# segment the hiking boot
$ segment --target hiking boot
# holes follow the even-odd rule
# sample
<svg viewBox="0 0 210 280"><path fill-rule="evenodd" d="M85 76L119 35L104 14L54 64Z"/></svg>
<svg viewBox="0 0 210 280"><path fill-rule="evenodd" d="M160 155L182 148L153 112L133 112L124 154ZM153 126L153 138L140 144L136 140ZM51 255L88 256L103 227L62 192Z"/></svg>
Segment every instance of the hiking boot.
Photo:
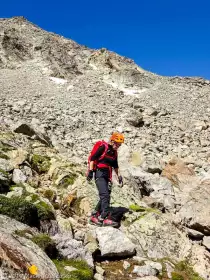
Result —
<svg viewBox="0 0 210 280"><path fill-rule="evenodd" d="M93 215L90 217L89 223L90 221L90 224L101 226L102 226L102 221L99 220L98 217L99 216Z"/></svg>
<svg viewBox="0 0 210 280"><path fill-rule="evenodd" d="M91 213L91 216L94 216L99 217L100 216L100 212L95 210Z"/></svg>
<svg viewBox="0 0 210 280"><path fill-rule="evenodd" d="M110 226L115 227L119 227L119 223L116 222L108 218L106 219L104 219L103 224L103 226Z"/></svg>

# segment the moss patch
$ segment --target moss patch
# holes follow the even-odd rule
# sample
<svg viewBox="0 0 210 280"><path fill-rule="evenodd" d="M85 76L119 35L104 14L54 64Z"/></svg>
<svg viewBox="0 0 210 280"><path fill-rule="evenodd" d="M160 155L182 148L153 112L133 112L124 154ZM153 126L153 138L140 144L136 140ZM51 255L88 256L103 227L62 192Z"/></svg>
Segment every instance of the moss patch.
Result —
<svg viewBox="0 0 210 280"><path fill-rule="evenodd" d="M133 204L129 206L129 209L136 212L145 212L145 209L147 208L137 205L138 204Z"/></svg>
<svg viewBox="0 0 210 280"><path fill-rule="evenodd" d="M61 278L59 279L64 280L93 280L93 271L88 267L87 263L83 261L71 260L53 260L54 264L55 264L57 269L59 273ZM76 268L77 270L70 272L67 270L63 268L66 266L70 266Z"/></svg>
<svg viewBox="0 0 210 280"><path fill-rule="evenodd" d="M37 209L38 213L38 216L40 220L55 220L55 217L53 211L52 213L52 208L46 203L42 201L39 202L35 204L35 205Z"/></svg>
<svg viewBox="0 0 210 280"><path fill-rule="evenodd" d="M180 274L176 272L172 272L171 274L172 278L172 280L185 280L183 276Z"/></svg>
<svg viewBox="0 0 210 280"><path fill-rule="evenodd" d="M56 258L58 253L56 247L55 242L51 239L49 235L45 234L39 234L31 238L31 242L32 241L36 244L51 258Z"/></svg>
<svg viewBox="0 0 210 280"><path fill-rule="evenodd" d="M32 194L26 198L30 199L30 202L34 204L37 209L38 213L38 216L39 220L54 220L55 218L52 207L50 205L43 201L41 201L39 195L35 194Z"/></svg>
<svg viewBox="0 0 210 280"><path fill-rule="evenodd" d="M160 210L159 210L155 208L148 208L141 206L140 206L136 204L133 204L129 206L129 209L136 212L142 212L151 213L155 213L159 214L161 213Z"/></svg>
<svg viewBox="0 0 210 280"><path fill-rule="evenodd" d="M43 196L49 200L49 201L53 201L53 200L55 196L55 194L53 190L47 189L49 190L45 190L43 194Z"/></svg>
<svg viewBox="0 0 210 280"><path fill-rule="evenodd" d="M185 277L184 278L184 279L193 280L202 280L204 279L200 277L199 274L194 271L192 266L186 261L182 261L178 263L175 266L175 272L181 273L179 274ZM175 279L171 278L174 280L178 280L180 279L173 278ZM181 278L180 280L182 280Z"/></svg>
<svg viewBox="0 0 210 280"><path fill-rule="evenodd" d="M19 221L30 226L37 226L39 225L38 212L36 206L31 203L26 201L22 198L14 197L11 199L0 195L0 214L5 215L6 215Z"/></svg>
<svg viewBox="0 0 210 280"><path fill-rule="evenodd" d="M77 176L75 173L73 174L68 175L61 179L58 185L59 187L66 188L70 185L73 185L77 177Z"/></svg>
<svg viewBox="0 0 210 280"><path fill-rule="evenodd" d="M46 156L42 156L37 154L34 154L31 159L31 164L33 169L37 171L39 174L48 172L49 169L51 164L50 162L50 158Z"/></svg>

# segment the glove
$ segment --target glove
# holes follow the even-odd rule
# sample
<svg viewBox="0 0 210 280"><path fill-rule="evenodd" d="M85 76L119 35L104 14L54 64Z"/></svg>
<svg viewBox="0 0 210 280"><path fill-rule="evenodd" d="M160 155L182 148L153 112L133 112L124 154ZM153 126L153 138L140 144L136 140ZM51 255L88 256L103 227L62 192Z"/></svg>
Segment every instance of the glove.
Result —
<svg viewBox="0 0 210 280"><path fill-rule="evenodd" d="M93 170L90 170L87 176L87 180L90 181L93 179Z"/></svg>
<svg viewBox="0 0 210 280"><path fill-rule="evenodd" d="M112 183L113 182L109 181L108 186L109 193L111 193L112 187Z"/></svg>
<svg viewBox="0 0 210 280"><path fill-rule="evenodd" d="M123 185L123 180L122 176L119 176L118 179L119 183L122 188Z"/></svg>

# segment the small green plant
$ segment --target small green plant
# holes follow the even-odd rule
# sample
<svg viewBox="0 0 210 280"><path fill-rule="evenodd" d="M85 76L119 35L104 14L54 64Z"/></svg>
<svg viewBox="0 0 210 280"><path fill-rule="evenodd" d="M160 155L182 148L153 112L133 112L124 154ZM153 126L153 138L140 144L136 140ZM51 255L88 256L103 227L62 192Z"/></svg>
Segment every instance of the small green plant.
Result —
<svg viewBox="0 0 210 280"><path fill-rule="evenodd" d="M36 154L34 154L31 159L32 168L38 172L39 174L48 172L49 169L51 164L50 162L50 158L49 157Z"/></svg>
<svg viewBox="0 0 210 280"><path fill-rule="evenodd" d="M93 278L93 272L89 267L85 261L73 260L61 260L55 259L57 260L53 260L53 261L56 266L61 278L59 279L64 280L92 280ZM76 270L70 272L64 268L67 266L69 266L75 268Z"/></svg>
<svg viewBox="0 0 210 280"><path fill-rule="evenodd" d="M171 274L172 278L172 280L185 280L183 276L180 274L176 272L172 272Z"/></svg>
<svg viewBox="0 0 210 280"><path fill-rule="evenodd" d="M45 190L43 194L43 196L49 200L50 201L52 201L55 195L54 191L50 189L46 190Z"/></svg>
<svg viewBox="0 0 210 280"><path fill-rule="evenodd" d="M137 204L133 204L129 206L129 209L136 212L145 212L146 210L146 208L138 205Z"/></svg>
<svg viewBox="0 0 210 280"><path fill-rule="evenodd" d="M141 206L140 206L136 204L133 204L129 206L129 209L135 212L145 212L146 214L149 213L155 213L159 214L161 213L160 210L159 210L155 208L148 208Z"/></svg>

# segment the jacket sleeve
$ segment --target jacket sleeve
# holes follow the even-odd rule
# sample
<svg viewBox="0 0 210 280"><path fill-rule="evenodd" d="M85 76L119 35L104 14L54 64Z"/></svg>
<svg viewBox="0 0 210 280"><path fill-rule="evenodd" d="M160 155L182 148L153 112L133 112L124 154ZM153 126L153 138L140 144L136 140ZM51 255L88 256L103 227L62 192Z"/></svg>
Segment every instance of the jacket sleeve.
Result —
<svg viewBox="0 0 210 280"><path fill-rule="evenodd" d="M99 159L102 154L103 154L105 150L105 146L103 145L99 147L98 150L94 153L90 159L90 161L94 161Z"/></svg>
<svg viewBox="0 0 210 280"><path fill-rule="evenodd" d="M113 164L113 168L119 168L118 164L118 160L116 159Z"/></svg>

